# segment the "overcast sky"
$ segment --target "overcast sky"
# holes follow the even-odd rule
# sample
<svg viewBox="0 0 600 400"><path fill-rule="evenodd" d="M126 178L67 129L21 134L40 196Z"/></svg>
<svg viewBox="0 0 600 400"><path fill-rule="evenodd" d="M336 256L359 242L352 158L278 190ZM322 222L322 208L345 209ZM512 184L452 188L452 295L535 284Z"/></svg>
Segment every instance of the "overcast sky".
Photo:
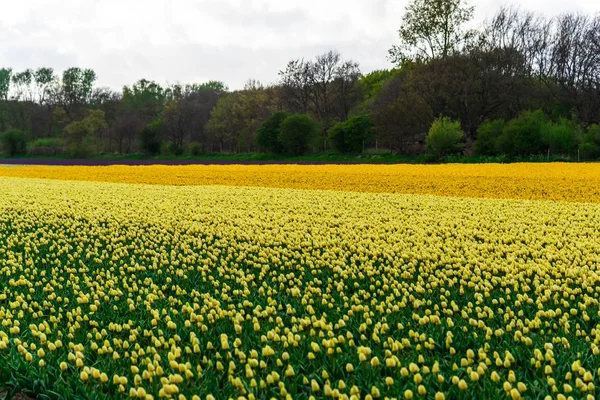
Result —
<svg viewBox="0 0 600 400"><path fill-rule="evenodd" d="M396 41L396 32L407 0L20 0L5 2L0 13L0 67L11 67L15 70L48 66L60 71L71 66L91 67L98 73L98 84L118 89L141 78L152 79L164 83L222 80L232 89L241 88L250 77L269 84L277 79L277 74L290 59L313 56L330 49L338 49L343 56L359 62L363 72L392 66L386 59L387 49ZM517 4L526 4L525 8L553 15L567 11L600 12L600 2L596 0L529 0L520 2L512 0ZM476 20L481 21L492 16L501 4L512 4L501 0L470 0L476 7Z"/></svg>

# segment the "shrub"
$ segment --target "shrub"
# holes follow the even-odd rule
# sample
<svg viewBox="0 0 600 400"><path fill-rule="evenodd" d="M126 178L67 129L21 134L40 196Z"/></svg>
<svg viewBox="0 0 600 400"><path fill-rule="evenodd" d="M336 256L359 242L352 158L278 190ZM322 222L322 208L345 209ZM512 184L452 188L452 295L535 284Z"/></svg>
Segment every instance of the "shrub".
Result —
<svg viewBox="0 0 600 400"><path fill-rule="evenodd" d="M260 128L258 129L256 139L256 144L260 147L265 149L270 152L278 154L282 153L284 149L279 139L279 135L283 121L290 115L285 112L275 112L263 122Z"/></svg>
<svg viewBox="0 0 600 400"><path fill-rule="evenodd" d="M58 138L40 138L28 144L28 151L30 154L37 155L53 156L62 153L64 150L62 141Z"/></svg>
<svg viewBox="0 0 600 400"><path fill-rule="evenodd" d="M363 115L352 117L344 122L340 122L333 126L329 131L329 139L336 150L342 153L359 153L363 151L365 141L372 137L372 128L373 124L369 116Z"/></svg>
<svg viewBox="0 0 600 400"><path fill-rule="evenodd" d="M67 151L70 157L77 158L88 158L98 153L96 145L92 136L84 136L79 143L70 143L67 147Z"/></svg>
<svg viewBox="0 0 600 400"><path fill-rule="evenodd" d="M91 155L93 148L90 137L93 133L92 127L83 120L73 122L66 126L64 130L64 134L67 151L69 156L77 158L85 158Z"/></svg>
<svg viewBox="0 0 600 400"><path fill-rule="evenodd" d="M596 159L600 157L600 154L599 147L593 143L587 142L583 142L579 145L580 157L587 160L591 160Z"/></svg>
<svg viewBox="0 0 600 400"><path fill-rule="evenodd" d="M67 125L63 131L63 135L67 150L70 156L78 158L86 158L97 153L94 138L101 136L102 132L108 128L105 119L105 113L101 110L87 110L87 116L79 121L75 121Z"/></svg>
<svg viewBox="0 0 600 400"><path fill-rule="evenodd" d="M596 159L600 157L600 126L595 124L589 127L587 131L583 136L583 139L579 147L581 157L585 159Z"/></svg>
<svg viewBox="0 0 600 400"><path fill-rule="evenodd" d="M147 155L156 155L160 153L161 149L161 139L164 128L164 124L162 120L157 120L145 126L143 130L139 133L140 147L143 153Z"/></svg>
<svg viewBox="0 0 600 400"><path fill-rule="evenodd" d="M189 155L194 156L199 156L203 153L203 149L201 143L194 141L189 144L188 147L187 151Z"/></svg>
<svg viewBox="0 0 600 400"><path fill-rule="evenodd" d="M11 129L1 134L0 135L0 142L3 152L7 155L11 156L22 155L26 153L26 143L25 134L23 131L15 129Z"/></svg>
<svg viewBox="0 0 600 400"><path fill-rule="evenodd" d="M494 156L499 154L498 147L498 139L502 133L506 123L502 120L495 120L493 121L487 121L480 125L477 131L477 138L475 142L475 152L477 155Z"/></svg>
<svg viewBox="0 0 600 400"><path fill-rule="evenodd" d="M517 118L512 120L507 123L497 141L499 152L511 156L525 156L541 154L543 150L542 131L548 127L548 120L542 110L532 112L528 111L523 113Z"/></svg>
<svg viewBox="0 0 600 400"><path fill-rule="evenodd" d="M461 153L463 147L462 142L464 135L464 133L458 121L453 121L447 117L441 117L434 121L430 129L426 138L426 149L429 154L439 160L446 156Z"/></svg>
<svg viewBox="0 0 600 400"><path fill-rule="evenodd" d="M282 122L280 131L278 138L282 146L285 153L292 155L302 155L309 151L313 146L319 131L318 125L310 116L303 114L299 115L293 115L289 116Z"/></svg>
<svg viewBox="0 0 600 400"><path fill-rule="evenodd" d="M549 148L551 153L555 155L567 155L572 154L579 144L581 137L580 129L576 123L567 119L561 119L557 124L548 124L542 131L542 139L545 145Z"/></svg>
<svg viewBox="0 0 600 400"><path fill-rule="evenodd" d="M62 147L62 141L58 138L39 138L34 141L30 143L30 148L55 148Z"/></svg>

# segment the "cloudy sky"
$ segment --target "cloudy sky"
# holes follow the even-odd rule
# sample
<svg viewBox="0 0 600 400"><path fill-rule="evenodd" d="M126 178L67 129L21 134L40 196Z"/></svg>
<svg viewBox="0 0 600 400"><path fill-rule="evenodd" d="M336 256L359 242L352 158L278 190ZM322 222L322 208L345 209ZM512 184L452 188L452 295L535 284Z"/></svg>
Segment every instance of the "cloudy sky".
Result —
<svg viewBox="0 0 600 400"><path fill-rule="evenodd" d="M407 0L21 0L4 3L0 15L0 67L11 67L15 70L48 66L60 71L71 66L90 67L98 73L98 84L118 89L141 78L152 79L162 83L199 82L213 79L225 81L232 89L239 88L251 77L266 83L276 81L278 71L292 58L310 57L330 49L338 49L344 57L359 61L363 72L391 66L386 59L387 49L395 42L397 29ZM512 2L526 4L525 8L553 15L567 11L600 12L600 3L596 0L529 0L522 2ZM510 0L470 0L476 7L476 21L492 16L501 4L511 4Z"/></svg>

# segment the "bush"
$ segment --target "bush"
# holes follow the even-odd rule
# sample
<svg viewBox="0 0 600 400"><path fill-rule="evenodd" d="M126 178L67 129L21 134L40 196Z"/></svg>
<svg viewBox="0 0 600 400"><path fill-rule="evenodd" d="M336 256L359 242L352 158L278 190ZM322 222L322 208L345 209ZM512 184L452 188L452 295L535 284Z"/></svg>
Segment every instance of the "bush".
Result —
<svg viewBox="0 0 600 400"><path fill-rule="evenodd" d="M599 147L593 143L587 142L583 142L579 145L580 157L583 159L588 160L592 160L596 159L600 157L600 154Z"/></svg>
<svg viewBox="0 0 600 400"><path fill-rule="evenodd" d="M477 131L477 138L474 145L476 155L494 156L499 154L498 147L498 139L502 133L506 123L502 120L496 120L492 121L487 121L480 125Z"/></svg>
<svg viewBox="0 0 600 400"><path fill-rule="evenodd" d="M508 122L504 128L497 142L499 152L511 156L522 156L537 155L542 153L544 144L542 140L543 132L548 126L548 121L543 111L539 110L534 112L527 111L521 114L519 117Z"/></svg>
<svg viewBox="0 0 600 400"><path fill-rule="evenodd" d="M40 138L30 143L29 147L33 149L34 148L57 148L62 147L62 141L58 138Z"/></svg>
<svg viewBox="0 0 600 400"><path fill-rule="evenodd" d="M582 158L587 159L595 159L600 158L600 126L595 124L590 126L585 134L584 134L582 142L579 146L580 154Z"/></svg>
<svg viewBox="0 0 600 400"><path fill-rule="evenodd" d="M556 155L568 155L573 154L579 143L581 138L580 129L576 123L567 119L561 119L557 124L548 124L542 131L542 139L544 143L550 150L551 154Z"/></svg>
<svg viewBox="0 0 600 400"><path fill-rule="evenodd" d="M11 129L1 134L0 135L0 143L3 151L6 155L11 156L22 155L26 154L26 141L25 134L23 131L15 129Z"/></svg>
<svg viewBox="0 0 600 400"><path fill-rule="evenodd" d="M279 139L279 135L283 121L290 115L285 112L275 112L263 122L260 128L258 129L256 139L256 144L260 147L272 153L281 154L284 150L282 145Z"/></svg>
<svg viewBox="0 0 600 400"><path fill-rule="evenodd" d="M66 126L64 130L64 135L67 151L70 156L76 158L85 158L90 156L93 151L93 146L91 142L91 137L93 133L92 127L86 121L82 120L73 122Z"/></svg>
<svg viewBox="0 0 600 400"><path fill-rule="evenodd" d="M188 146L187 153L192 156L199 156L203 153L203 149L201 143L194 141L195 142L191 142Z"/></svg>
<svg viewBox="0 0 600 400"><path fill-rule="evenodd" d="M67 147L67 151L70 157L77 158L88 158L98 153L93 137L89 136L84 136L80 142L76 143L70 143Z"/></svg>
<svg viewBox="0 0 600 400"><path fill-rule="evenodd" d="M308 115L301 114L288 116L281 124L281 128L278 137L285 153L292 155L302 155L309 151L313 146L318 134L319 128L317 123Z"/></svg>
<svg viewBox="0 0 600 400"><path fill-rule="evenodd" d="M162 120L157 120L145 126L143 130L139 133L140 147L143 153L147 155L156 155L160 153L161 149L161 141L162 135L164 128L164 124Z"/></svg>
<svg viewBox="0 0 600 400"><path fill-rule="evenodd" d="M350 153L360 153L363 151L365 141L371 138L373 124L369 116L362 115L352 117L344 122L339 122L330 129L328 136L334 147L338 151L345 154Z"/></svg>
<svg viewBox="0 0 600 400"><path fill-rule="evenodd" d="M453 121L447 117L441 117L434 121L430 129L426 138L426 149L429 154L439 160L446 156L461 153L463 148L462 142L464 135L464 133L458 121Z"/></svg>
<svg viewBox="0 0 600 400"><path fill-rule="evenodd" d="M63 144L61 140L57 138L39 138L29 144L28 149L28 153L35 155L54 156L60 154L64 152Z"/></svg>

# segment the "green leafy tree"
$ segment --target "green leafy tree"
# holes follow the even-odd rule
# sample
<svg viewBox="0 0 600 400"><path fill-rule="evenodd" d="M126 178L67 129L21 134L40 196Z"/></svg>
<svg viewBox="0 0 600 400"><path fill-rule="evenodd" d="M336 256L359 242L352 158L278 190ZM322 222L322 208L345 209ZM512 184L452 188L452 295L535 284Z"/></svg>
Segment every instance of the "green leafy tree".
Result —
<svg viewBox="0 0 600 400"><path fill-rule="evenodd" d="M191 121L185 111L184 102L181 97L170 100L166 103L162 113L162 119L165 125L165 135L174 154L180 155L183 151L184 140L188 132Z"/></svg>
<svg viewBox="0 0 600 400"><path fill-rule="evenodd" d="M7 120L8 120L7 110L8 102L8 95L10 90L10 86L12 73L12 69L8 68L2 68L0 71L0 132L5 131L8 124Z"/></svg>
<svg viewBox="0 0 600 400"><path fill-rule="evenodd" d="M387 149L391 152L397 151L403 154L422 154L425 150L423 145L427 131L435 118L441 111L435 112L429 102L429 98L422 95L423 91L415 88L414 81L414 70L413 65L407 65L398 71L398 75L385 84L380 94L374 99L370 114L374 123L375 141L376 149Z"/></svg>
<svg viewBox="0 0 600 400"><path fill-rule="evenodd" d="M140 145L141 149L144 153L148 155L155 155L160 153L162 137L165 129L163 120L157 120L146 125L139 134Z"/></svg>
<svg viewBox="0 0 600 400"><path fill-rule="evenodd" d="M434 121L430 129L426 138L426 148L428 153L439 160L443 159L446 156L461 153L463 148L462 141L464 137L464 133L458 121L454 121L447 117L440 117Z"/></svg>
<svg viewBox="0 0 600 400"><path fill-rule="evenodd" d="M33 100L33 96L32 85L34 78L34 71L30 69L26 69L25 71L13 73L12 78L12 82L14 89L14 100L27 102Z"/></svg>
<svg viewBox="0 0 600 400"><path fill-rule="evenodd" d="M319 133L319 125L309 116L305 114L290 115L282 123L279 138L285 152L290 155L302 155L307 153L314 145Z"/></svg>
<svg viewBox="0 0 600 400"><path fill-rule="evenodd" d="M493 156L498 154L498 139L502 133L506 123L504 120L496 120L492 121L486 121L478 127L477 134L477 138L474 145L476 154L479 155Z"/></svg>
<svg viewBox="0 0 600 400"><path fill-rule="evenodd" d="M56 77L52 68L42 67L37 69L34 73L34 78L37 94L37 98L38 104L42 105L45 104L49 96L50 96L51 86L55 81Z"/></svg>
<svg viewBox="0 0 600 400"><path fill-rule="evenodd" d="M358 92L360 96L360 102L352 109L351 113L355 115L368 114L372 112L375 102L380 96L384 89L385 85L395 78L399 74L399 70L395 69L390 70L376 70L361 77L356 84Z"/></svg>
<svg viewBox="0 0 600 400"><path fill-rule="evenodd" d="M544 145L542 140L543 130L548 127L548 120L543 111L539 110L533 112L529 111L524 112L514 119L509 121L504 128L502 133L498 139L498 148L501 153L510 156L524 156L535 155L543 153Z"/></svg>
<svg viewBox="0 0 600 400"><path fill-rule="evenodd" d="M373 124L369 116L363 115L352 117L344 122L339 123L329 130L329 139L336 150L342 153L361 153L364 149L365 142L372 137L372 132Z"/></svg>
<svg viewBox="0 0 600 400"><path fill-rule="evenodd" d="M141 79L130 87L126 86L123 89L122 105L124 110L137 116L146 124L157 119L162 111L165 103L167 94L165 89L159 84L153 81Z"/></svg>
<svg viewBox="0 0 600 400"><path fill-rule="evenodd" d="M255 148L257 132L263 121L269 117L277 108L278 99L276 90L271 87L265 87L255 82L242 89L221 97L211 112L210 118L206 127L209 138L219 151L251 151Z"/></svg>
<svg viewBox="0 0 600 400"><path fill-rule="evenodd" d="M281 143L279 140L279 135L283 121L290 115L285 112L275 112L262 123L261 127L257 130L256 142L258 146L263 148L270 152L278 154L283 153L283 148Z"/></svg>
<svg viewBox="0 0 600 400"><path fill-rule="evenodd" d="M549 149L552 154L558 154L567 155L572 154L577 148L581 140L581 134L579 126L572 120L561 118L558 123L552 124L548 124L542 132L542 139L544 143Z"/></svg>
<svg viewBox="0 0 600 400"><path fill-rule="evenodd" d="M11 79L12 75L12 69L8 68L4 68L0 69L0 100L5 101L7 101L10 88Z"/></svg>
<svg viewBox="0 0 600 400"><path fill-rule="evenodd" d="M466 29L465 25L473 18L474 8L467 5L464 0L411 0L407 6L398 32L400 41L399 45L394 45L389 51L389 57L391 61L399 65L409 60L443 58L450 54L474 36L474 31Z"/></svg>
<svg viewBox="0 0 600 400"><path fill-rule="evenodd" d="M53 136L60 136L64 129L69 123L69 119L67 114L63 107L57 106L52 110L49 123L50 125L50 130Z"/></svg>
<svg viewBox="0 0 600 400"><path fill-rule="evenodd" d="M26 141L25 134L23 131L16 129L10 129L5 132L0 134L0 142L3 152L7 155L11 156L22 155L26 153Z"/></svg>
<svg viewBox="0 0 600 400"><path fill-rule="evenodd" d="M579 146L581 156L585 159L595 159L600 158L600 125L592 124L588 129L584 135L582 141Z"/></svg>
<svg viewBox="0 0 600 400"><path fill-rule="evenodd" d="M74 119L76 110L82 106L87 105L93 92L93 86L97 78L96 73L91 69L83 69L75 67L63 71L61 92L63 107L71 120Z"/></svg>
<svg viewBox="0 0 600 400"><path fill-rule="evenodd" d="M105 119L105 113L101 110L88 110L88 115L82 120L73 122L66 126L64 130L64 138L69 154L74 157L89 157L94 151L94 144L97 138L107 127Z"/></svg>
<svg viewBox="0 0 600 400"><path fill-rule="evenodd" d="M380 94L383 89L385 84L395 77L398 76L399 70L395 69L389 70L385 69L383 70L376 70L364 75L359 79L359 83L362 87L362 90L367 99L375 98Z"/></svg>

